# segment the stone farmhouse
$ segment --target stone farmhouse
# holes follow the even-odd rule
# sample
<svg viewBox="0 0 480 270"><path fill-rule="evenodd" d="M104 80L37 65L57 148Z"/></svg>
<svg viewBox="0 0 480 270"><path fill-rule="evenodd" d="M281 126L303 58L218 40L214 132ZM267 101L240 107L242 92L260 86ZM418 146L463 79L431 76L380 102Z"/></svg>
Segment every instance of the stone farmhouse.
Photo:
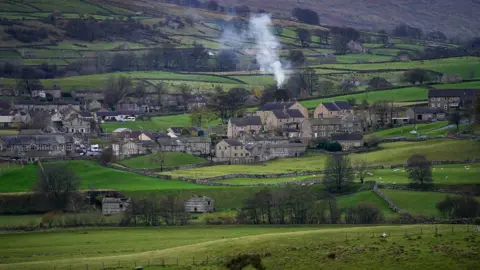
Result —
<svg viewBox="0 0 480 270"><path fill-rule="evenodd" d="M184 202L184 206L185 212L192 213L211 213L215 211L214 204L214 200L208 197L204 196L194 196Z"/></svg>
<svg viewBox="0 0 480 270"><path fill-rule="evenodd" d="M473 104L476 94L480 93L480 89L430 89L428 95L428 106L432 108L440 108L448 112L451 109L462 108Z"/></svg>
<svg viewBox="0 0 480 270"><path fill-rule="evenodd" d="M75 144L72 136L63 134L45 134L41 135L16 135L0 137L0 156L7 157L13 157L31 160L44 157L63 157L73 155L75 150Z"/></svg>
<svg viewBox="0 0 480 270"><path fill-rule="evenodd" d="M232 139L226 139L219 142L216 146L216 161L227 161L233 164L245 164L254 162L254 158L244 144L238 140Z"/></svg>
<svg viewBox="0 0 480 270"><path fill-rule="evenodd" d="M341 117L325 118L315 118L306 120L303 125L302 129L304 133L302 137L307 138L324 138L328 139L332 133L344 133L363 132L362 126L360 122L356 117L351 115L340 118Z"/></svg>
<svg viewBox="0 0 480 270"><path fill-rule="evenodd" d="M120 198L108 197L104 197L102 200L102 214L106 216L110 215L119 214L125 212L128 208L131 202L132 201L128 198Z"/></svg>
<svg viewBox="0 0 480 270"><path fill-rule="evenodd" d="M353 115L353 109L351 105L347 102L345 101L331 101L333 102L329 102L321 103L315 108L313 116L315 118L321 118L342 117L348 115Z"/></svg>
<svg viewBox="0 0 480 270"><path fill-rule="evenodd" d="M285 109L279 110L267 111L264 113L265 119L265 123L264 121L266 131L278 131L282 132L286 128L294 128L298 129L305 118L301 111L297 109Z"/></svg>
<svg viewBox="0 0 480 270"><path fill-rule="evenodd" d="M112 144L112 149L114 156L119 157L117 158L121 159L137 155L142 155L147 153L141 142L137 141L124 141Z"/></svg>
<svg viewBox="0 0 480 270"><path fill-rule="evenodd" d="M228 123L228 127L227 136L230 138L237 138L242 136L246 134L251 134L255 135L260 133L262 129L262 122L260 116L248 116L243 118L231 118Z"/></svg>
<svg viewBox="0 0 480 270"><path fill-rule="evenodd" d="M45 98L50 97L54 99L60 99L62 96L62 92L60 88L59 87L55 87L51 89L34 90L32 91L31 96L34 97L38 97Z"/></svg>
<svg viewBox="0 0 480 270"><path fill-rule="evenodd" d="M447 115L446 111L442 108L432 107L413 107L408 109L406 114L409 119L410 119L412 123L420 123L424 122L441 121L445 120Z"/></svg>
<svg viewBox="0 0 480 270"><path fill-rule="evenodd" d="M362 133L355 132L353 133L334 133L330 134L330 140L339 142L342 147L342 150L350 150L350 149L362 147L364 144L364 138Z"/></svg>

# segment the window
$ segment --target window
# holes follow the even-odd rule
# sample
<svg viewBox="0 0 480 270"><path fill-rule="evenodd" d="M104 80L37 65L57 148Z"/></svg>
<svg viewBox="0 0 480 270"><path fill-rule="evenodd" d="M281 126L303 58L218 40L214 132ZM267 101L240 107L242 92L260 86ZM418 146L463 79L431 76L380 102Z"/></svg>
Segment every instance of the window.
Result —
<svg viewBox="0 0 480 270"><path fill-rule="evenodd" d="M235 145L234 149L237 150L237 147Z"/></svg>
<svg viewBox="0 0 480 270"><path fill-rule="evenodd" d="M242 153L239 155L243 157L243 153Z"/></svg>
<svg viewBox="0 0 480 270"><path fill-rule="evenodd" d="M236 153L233 155L236 157L239 155Z"/></svg>
<svg viewBox="0 0 480 270"><path fill-rule="evenodd" d="M249 153L246 153L245 156L248 157L249 155Z"/></svg>

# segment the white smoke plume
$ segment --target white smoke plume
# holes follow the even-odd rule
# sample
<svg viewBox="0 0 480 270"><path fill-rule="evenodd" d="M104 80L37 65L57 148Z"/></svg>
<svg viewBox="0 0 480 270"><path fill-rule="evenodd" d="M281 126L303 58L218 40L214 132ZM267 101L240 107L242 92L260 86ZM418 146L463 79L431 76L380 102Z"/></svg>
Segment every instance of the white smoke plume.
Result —
<svg viewBox="0 0 480 270"><path fill-rule="evenodd" d="M255 42L256 58L262 72L273 73L277 83L277 87L280 88L284 83L286 79L286 75L279 58L278 51L281 47L279 42L272 32L271 28L272 24L271 17L266 14L260 14L258 15L253 15L249 21L249 32L253 37Z"/></svg>
<svg viewBox="0 0 480 270"><path fill-rule="evenodd" d="M279 88L287 81L287 74L283 68L278 54L281 47L280 43L276 37L272 32L272 21L270 15L266 14L257 14L250 17L247 29L239 33L230 27L227 27L223 32L220 42L225 48L231 47L242 50L244 53L255 56L257 62L260 67L260 71L268 74L272 73L274 76L277 83L277 87Z"/></svg>

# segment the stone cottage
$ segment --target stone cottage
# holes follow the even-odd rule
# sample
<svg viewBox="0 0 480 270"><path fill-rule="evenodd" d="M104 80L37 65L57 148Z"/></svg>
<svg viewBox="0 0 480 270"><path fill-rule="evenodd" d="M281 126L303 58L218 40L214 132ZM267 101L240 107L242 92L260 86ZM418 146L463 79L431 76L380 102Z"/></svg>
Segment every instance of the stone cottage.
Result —
<svg viewBox="0 0 480 270"><path fill-rule="evenodd" d="M259 134L262 128L262 122L260 117L258 116L246 116L248 117L238 118L231 118L228 123L228 129L227 134L229 138L237 138L245 134Z"/></svg>
<svg viewBox="0 0 480 270"><path fill-rule="evenodd" d="M214 200L208 197L204 196L195 196L185 201L184 206L185 212L194 213L209 213L214 212L215 208L214 207Z"/></svg>

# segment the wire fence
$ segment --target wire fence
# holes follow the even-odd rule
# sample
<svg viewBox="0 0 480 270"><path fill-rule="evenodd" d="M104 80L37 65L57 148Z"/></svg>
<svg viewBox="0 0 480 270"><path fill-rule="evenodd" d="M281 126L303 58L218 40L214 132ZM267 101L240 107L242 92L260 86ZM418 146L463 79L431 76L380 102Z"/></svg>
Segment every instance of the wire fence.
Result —
<svg viewBox="0 0 480 270"><path fill-rule="evenodd" d="M358 244L370 241L393 241L403 238L407 238L408 240L429 241L433 238L441 238L451 235L463 239L467 236L473 233L480 233L480 225L476 225L469 223L464 224L426 224L410 226L389 226L365 227L339 228L339 231L333 231L321 236L321 242L333 244L342 243ZM129 269L137 269L180 266L200 266L224 264L242 254L232 254L217 256L210 254L199 256L170 257L156 256L142 256L135 259L135 254L117 256L122 259L116 260L108 256L103 260L98 258L86 259L77 259L73 258L70 262L66 260L49 264L40 262L34 269L57 270L82 270ZM262 250L256 249L258 247L252 246L252 255L259 255L263 257L271 256L270 250L266 249ZM316 238L305 238L304 245L308 245L313 244ZM7 269L22 269L21 264L7 265Z"/></svg>

